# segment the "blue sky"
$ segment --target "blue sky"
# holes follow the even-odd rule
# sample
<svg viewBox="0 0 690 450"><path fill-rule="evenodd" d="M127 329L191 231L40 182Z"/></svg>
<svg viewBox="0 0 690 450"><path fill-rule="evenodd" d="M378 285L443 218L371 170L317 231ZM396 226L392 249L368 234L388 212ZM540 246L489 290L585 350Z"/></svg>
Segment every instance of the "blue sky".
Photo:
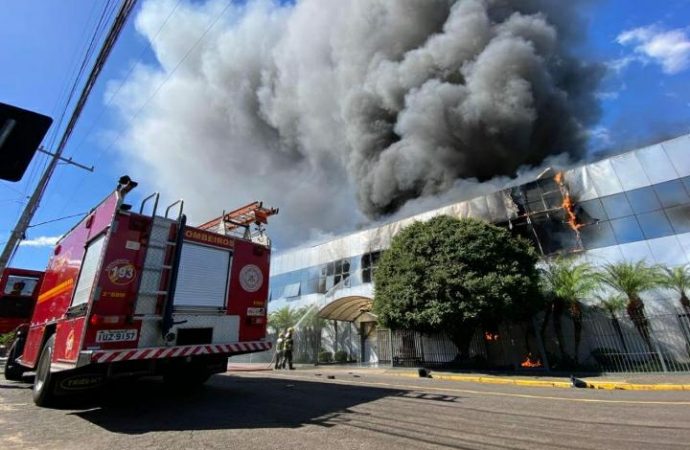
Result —
<svg viewBox="0 0 690 450"><path fill-rule="evenodd" d="M587 39L576 51L606 65L609 69L599 89L602 112L600 123L592 129L591 154L603 149L621 150L690 131L690 0L634 0L592 0L582 12L588 23ZM106 2L81 0L24 0L3 3L0 18L0 100L55 117L56 121L45 142L48 146L61 132L57 124L65 99L64 95L85 50L85 45ZM107 105L106 87L109 81L123 78L136 61L155 63L154 56L145 39L136 33L130 20L106 67L64 154L84 164L97 166L94 174L72 167L60 165L33 220L35 224L86 211L112 190L118 177L132 169L129 162L117 152L119 122L115 111ZM22 181L17 183L0 181L0 244L4 243L47 160L46 156L38 155ZM20 247L12 266L44 269L51 249L48 243L69 229L77 219L70 219L30 228L25 246ZM138 196L153 190L146 180L139 180Z"/></svg>

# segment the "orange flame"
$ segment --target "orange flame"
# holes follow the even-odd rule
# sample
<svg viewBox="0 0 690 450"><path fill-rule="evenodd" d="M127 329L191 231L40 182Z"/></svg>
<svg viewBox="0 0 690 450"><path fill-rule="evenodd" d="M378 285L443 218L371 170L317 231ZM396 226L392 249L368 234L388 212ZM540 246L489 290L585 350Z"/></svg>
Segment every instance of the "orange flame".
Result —
<svg viewBox="0 0 690 450"><path fill-rule="evenodd" d="M498 334L494 334L488 331L484 333L484 337L486 341L496 341L499 339L499 335Z"/></svg>
<svg viewBox="0 0 690 450"><path fill-rule="evenodd" d="M542 367L543 365L540 359L538 358L533 358L531 354L532 353L528 353L525 360L520 364L521 367L526 368L533 368Z"/></svg>
<svg viewBox="0 0 690 450"><path fill-rule="evenodd" d="M567 222L572 229L577 232L585 225L578 223L576 215L574 211L574 204L567 190L564 185L563 176L563 172L559 172L555 175L554 179L560 187L563 194L563 198L562 207L565 211L567 215Z"/></svg>

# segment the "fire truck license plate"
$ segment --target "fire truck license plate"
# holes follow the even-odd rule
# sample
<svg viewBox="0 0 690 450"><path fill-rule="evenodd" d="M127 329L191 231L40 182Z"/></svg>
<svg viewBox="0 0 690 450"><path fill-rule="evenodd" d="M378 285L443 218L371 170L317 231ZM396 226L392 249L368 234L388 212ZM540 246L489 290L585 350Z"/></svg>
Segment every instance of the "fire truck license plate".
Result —
<svg viewBox="0 0 690 450"><path fill-rule="evenodd" d="M137 329L132 329L130 330L99 330L96 337L96 342L100 343L105 342L114 342L129 341L136 340L137 336Z"/></svg>

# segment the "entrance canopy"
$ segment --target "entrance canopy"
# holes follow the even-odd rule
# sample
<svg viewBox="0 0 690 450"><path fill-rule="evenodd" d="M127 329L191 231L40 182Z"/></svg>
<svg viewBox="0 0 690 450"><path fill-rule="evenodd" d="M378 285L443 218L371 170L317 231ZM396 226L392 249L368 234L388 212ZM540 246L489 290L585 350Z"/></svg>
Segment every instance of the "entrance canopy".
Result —
<svg viewBox="0 0 690 450"><path fill-rule="evenodd" d="M331 302L322 308L318 313L319 317L330 320L353 322L372 322L376 320L376 316L370 312L372 307L373 301L371 298L359 296L350 296L338 299Z"/></svg>

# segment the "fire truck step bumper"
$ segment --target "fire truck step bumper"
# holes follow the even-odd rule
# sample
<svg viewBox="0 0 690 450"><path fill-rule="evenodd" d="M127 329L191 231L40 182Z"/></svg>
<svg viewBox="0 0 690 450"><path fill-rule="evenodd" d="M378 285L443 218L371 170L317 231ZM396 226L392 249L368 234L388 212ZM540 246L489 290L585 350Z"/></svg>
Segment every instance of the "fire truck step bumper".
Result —
<svg viewBox="0 0 690 450"><path fill-rule="evenodd" d="M271 343L262 341L254 341L252 342L242 342L227 344L215 344L193 345L169 347L156 347L132 349L110 350L97 350L91 352L90 359L92 363L109 363L122 361L156 359L184 357L207 355L229 355L263 351L271 349Z"/></svg>

